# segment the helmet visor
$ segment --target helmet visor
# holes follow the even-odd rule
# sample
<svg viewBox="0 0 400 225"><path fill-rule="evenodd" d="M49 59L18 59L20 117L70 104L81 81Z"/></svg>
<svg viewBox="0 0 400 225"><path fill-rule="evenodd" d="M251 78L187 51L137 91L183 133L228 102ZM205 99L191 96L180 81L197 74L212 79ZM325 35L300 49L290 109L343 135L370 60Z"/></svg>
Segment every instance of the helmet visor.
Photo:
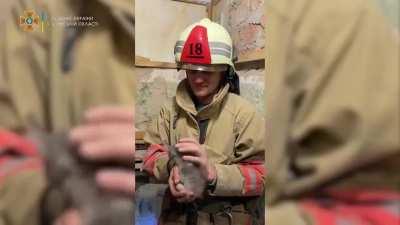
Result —
<svg viewBox="0 0 400 225"><path fill-rule="evenodd" d="M190 70L204 71L211 72L220 72L227 71L228 69L228 65L224 64L205 65L199 64L188 64L184 63L186 64L179 64L178 67L179 69Z"/></svg>

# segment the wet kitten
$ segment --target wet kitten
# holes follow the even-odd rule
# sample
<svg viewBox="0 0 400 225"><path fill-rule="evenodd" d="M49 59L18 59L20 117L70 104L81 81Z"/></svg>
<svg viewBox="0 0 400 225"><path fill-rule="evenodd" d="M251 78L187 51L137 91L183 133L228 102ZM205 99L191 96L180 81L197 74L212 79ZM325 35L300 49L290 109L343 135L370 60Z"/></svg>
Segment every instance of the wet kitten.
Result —
<svg viewBox="0 0 400 225"><path fill-rule="evenodd" d="M199 167L194 164L194 163L186 161L182 159L182 154L178 152L178 150L173 146L168 146L168 147L170 154L171 159L173 159L178 167L179 168L182 179L183 184L185 188L192 191L196 197L196 198L200 198L202 197L206 187L206 180L201 174Z"/></svg>
<svg viewBox="0 0 400 225"><path fill-rule="evenodd" d="M36 130L36 134L29 136L34 136L37 143L39 140L39 147L46 159L46 173L48 180L48 186L42 198L42 206L41 217L43 225L52 225L56 219L68 208L74 208L78 209L83 221L83 225L116 225L125 224L129 225L133 224L133 217L134 201L132 197L120 195L103 191L98 188L95 182L95 172L97 168L105 166L98 163L89 162L84 160L78 156L74 147L69 141L65 133L49 134L39 134Z"/></svg>

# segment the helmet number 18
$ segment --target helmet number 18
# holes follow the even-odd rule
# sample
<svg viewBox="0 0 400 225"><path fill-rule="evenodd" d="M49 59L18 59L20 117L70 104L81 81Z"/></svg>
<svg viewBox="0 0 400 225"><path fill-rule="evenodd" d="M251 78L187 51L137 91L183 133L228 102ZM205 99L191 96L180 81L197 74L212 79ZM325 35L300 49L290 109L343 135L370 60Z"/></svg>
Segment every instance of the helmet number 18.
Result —
<svg viewBox="0 0 400 225"><path fill-rule="evenodd" d="M202 44L200 43L195 43L197 44L191 43L190 46L190 55L202 55L203 51L202 53Z"/></svg>

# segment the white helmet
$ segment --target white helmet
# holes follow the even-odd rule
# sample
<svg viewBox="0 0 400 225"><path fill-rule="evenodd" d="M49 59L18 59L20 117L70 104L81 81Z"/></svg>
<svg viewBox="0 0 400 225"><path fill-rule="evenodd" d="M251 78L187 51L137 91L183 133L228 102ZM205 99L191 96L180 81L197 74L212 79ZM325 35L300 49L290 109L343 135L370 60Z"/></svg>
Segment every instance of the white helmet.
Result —
<svg viewBox="0 0 400 225"><path fill-rule="evenodd" d="M206 70L211 71L224 71L228 70L228 66L234 68L232 60L233 54L232 40L226 29L222 26L206 18L187 27L181 34L174 48L175 61L180 69Z"/></svg>
<svg viewBox="0 0 400 225"><path fill-rule="evenodd" d="M239 78L235 70L233 62L233 51L232 40L226 29L222 26L206 18L187 27L181 34L177 42L176 42L174 50L175 60L179 69L206 71L215 71L226 72L226 80L230 85L229 91L238 94L240 94Z"/></svg>

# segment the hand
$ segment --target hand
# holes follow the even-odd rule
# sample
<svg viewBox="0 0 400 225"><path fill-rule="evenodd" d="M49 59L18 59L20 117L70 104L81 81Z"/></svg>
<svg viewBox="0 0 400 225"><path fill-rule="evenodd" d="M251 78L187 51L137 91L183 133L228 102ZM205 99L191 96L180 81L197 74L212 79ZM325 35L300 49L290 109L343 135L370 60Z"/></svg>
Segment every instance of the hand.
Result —
<svg viewBox="0 0 400 225"><path fill-rule="evenodd" d="M111 107L99 107L88 110L85 114L83 123L79 126L71 130L70 135L70 140L78 145L78 153L84 158L94 161L113 161L125 166L133 165L134 161L135 145L134 108ZM133 195L135 188L135 179L133 169L124 169L108 168L99 170L96 175L96 180L99 186L108 190L125 193Z"/></svg>
<svg viewBox="0 0 400 225"><path fill-rule="evenodd" d="M205 150L198 142L198 141L192 138L183 138L179 140L179 141L175 146L178 150L179 152L183 154L183 155L182 159L188 161L192 162L198 166L200 166L199 167L204 178L206 178L208 182L210 182L214 181L217 177L216 170L214 166L209 162L206 151Z"/></svg>
<svg viewBox="0 0 400 225"><path fill-rule="evenodd" d="M170 190L172 195L176 198L178 202L190 202L194 201L195 198L194 193L186 189L185 188L181 180L178 167L174 166L171 171L170 176L168 181Z"/></svg>
<svg viewBox="0 0 400 225"><path fill-rule="evenodd" d="M57 218L55 222L52 224L57 225L82 225L82 222L79 213L76 209L70 209L66 211L61 215L61 216Z"/></svg>

